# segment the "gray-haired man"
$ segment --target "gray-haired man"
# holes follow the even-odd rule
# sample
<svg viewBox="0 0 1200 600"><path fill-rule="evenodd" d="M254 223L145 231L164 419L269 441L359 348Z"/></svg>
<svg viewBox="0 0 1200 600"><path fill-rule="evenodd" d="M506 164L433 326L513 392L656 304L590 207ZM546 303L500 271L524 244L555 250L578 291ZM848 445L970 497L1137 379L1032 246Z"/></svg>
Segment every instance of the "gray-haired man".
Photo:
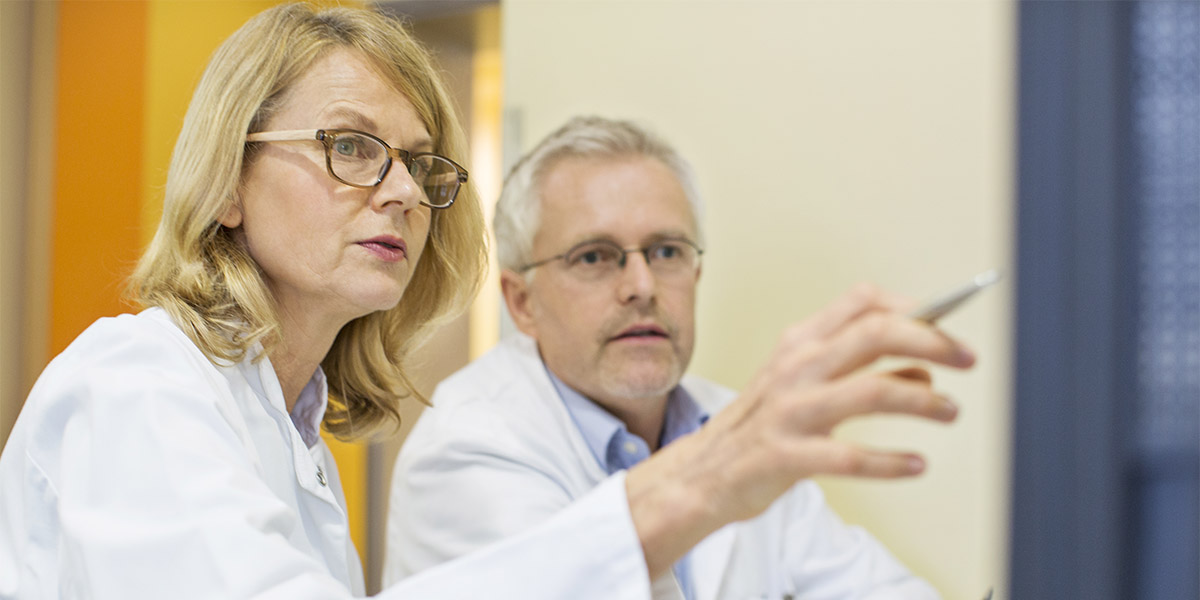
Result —
<svg viewBox="0 0 1200 600"><path fill-rule="evenodd" d="M973 359L965 349L929 327L901 316L890 298L871 288L860 289L788 331L764 373L741 394L684 374L693 351L695 291L701 269L700 201L688 165L671 147L632 123L579 117L548 137L513 169L498 205L495 225L505 302L520 333L442 383L397 460L392 492L385 579L397 579L539 525L610 477L625 473L631 517L645 553L655 597L715 598L936 598L936 591L906 570L872 536L837 519L808 475L824 472L880 477L918 474L924 464L911 454L875 452L829 439L829 430L848 416L869 412L905 412L943 421L954 420L956 408L929 388L929 373L921 369L865 375L853 372L883 354L915 356L965 368Z"/></svg>

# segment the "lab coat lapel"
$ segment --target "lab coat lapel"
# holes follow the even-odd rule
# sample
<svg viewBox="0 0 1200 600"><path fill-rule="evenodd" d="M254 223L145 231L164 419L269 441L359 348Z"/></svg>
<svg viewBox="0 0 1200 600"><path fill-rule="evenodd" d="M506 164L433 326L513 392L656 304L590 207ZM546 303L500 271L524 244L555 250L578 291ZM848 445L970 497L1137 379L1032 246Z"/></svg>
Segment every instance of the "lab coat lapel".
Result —
<svg viewBox="0 0 1200 600"><path fill-rule="evenodd" d="M672 571L668 569L667 573L660 576L651 583L651 596L652 600L685 600L682 590Z"/></svg>
<svg viewBox="0 0 1200 600"><path fill-rule="evenodd" d="M555 399L549 402L535 402L525 405L535 413L526 417L539 422L548 416L553 419L555 428L567 432L567 438L571 446L570 456L580 457L579 465L585 470L590 481L589 489L610 477L603 467L595 461L586 441L571 417L549 377L545 366L541 359L535 340L522 333L517 333L506 343L511 343L515 351L512 355L515 367L525 375L519 381L531 388L531 398Z"/></svg>
<svg viewBox="0 0 1200 600"><path fill-rule="evenodd" d="M714 532L693 549L691 555L693 584L697 600L716 600L723 583L738 529L736 522ZM518 333L502 343L511 343L515 350L513 367L525 373L521 381L532 388L533 397L558 398L557 393L548 377L533 338ZM549 403L556 426L568 431L573 455L588 458L580 461L592 480L591 485L596 485L608 477L603 468L594 460L585 440L561 402ZM653 600L684 600L682 589L671 571L652 581L651 594ZM689 385L690 379L684 382L695 399L707 411L714 414L729 399L716 397L709 387ZM543 419L546 406L539 403L530 407L537 412L528 418Z"/></svg>

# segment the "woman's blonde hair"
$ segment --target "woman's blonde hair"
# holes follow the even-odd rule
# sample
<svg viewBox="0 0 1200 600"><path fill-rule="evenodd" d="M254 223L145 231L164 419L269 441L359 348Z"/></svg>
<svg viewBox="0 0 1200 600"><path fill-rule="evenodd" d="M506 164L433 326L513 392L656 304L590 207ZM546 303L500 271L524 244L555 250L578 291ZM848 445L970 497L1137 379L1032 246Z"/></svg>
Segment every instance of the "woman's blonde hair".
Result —
<svg viewBox="0 0 1200 600"><path fill-rule="evenodd" d="M163 307L212 361L240 361L257 342L269 350L278 342L279 323L274 301L257 265L218 219L236 200L247 157L246 136L267 122L293 84L320 58L333 49L346 48L359 52L413 104L435 142L433 151L463 163L466 141L447 92L426 51L394 18L368 10L288 4L272 8L251 19L216 50L192 98L169 168L162 219L155 236L132 276L129 295L141 305ZM474 296L486 266L486 240L479 200L472 186L466 185L451 208L433 210L427 244L401 302L392 309L363 316L344 326L322 364L332 397L323 422L327 430L342 439L366 436L386 423L399 423L398 398L413 396L424 401L402 368L410 353L441 323L462 312Z"/></svg>

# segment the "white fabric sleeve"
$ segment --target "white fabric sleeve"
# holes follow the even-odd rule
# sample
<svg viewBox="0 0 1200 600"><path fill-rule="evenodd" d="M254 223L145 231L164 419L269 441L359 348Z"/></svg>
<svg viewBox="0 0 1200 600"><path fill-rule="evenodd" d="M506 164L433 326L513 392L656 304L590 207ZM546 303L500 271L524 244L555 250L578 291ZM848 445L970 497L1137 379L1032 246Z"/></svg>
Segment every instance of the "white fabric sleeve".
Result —
<svg viewBox="0 0 1200 600"><path fill-rule="evenodd" d="M410 435L394 469L389 502L387 547L383 579L385 585L474 551L542 524L575 501L552 463L529 449L531 441L488 422L480 411L463 410L439 416L456 424L451 432L435 430L433 421L419 423Z"/></svg>
<svg viewBox="0 0 1200 600"><path fill-rule="evenodd" d="M588 494L537 527L466 556L423 571L402 581L379 596L387 599L426 598L476 600L480 598L521 600L536 599L609 600L650 598L650 583L640 545L629 514L623 472L607 480Z"/></svg>

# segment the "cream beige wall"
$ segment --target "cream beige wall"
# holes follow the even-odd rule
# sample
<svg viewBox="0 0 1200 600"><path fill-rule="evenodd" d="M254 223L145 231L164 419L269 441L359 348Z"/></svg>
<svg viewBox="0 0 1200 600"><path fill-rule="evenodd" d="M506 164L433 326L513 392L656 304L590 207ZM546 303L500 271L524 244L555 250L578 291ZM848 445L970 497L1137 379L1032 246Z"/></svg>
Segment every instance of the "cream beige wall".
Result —
<svg viewBox="0 0 1200 600"><path fill-rule="evenodd" d="M766 356L784 326L805 316L856 282L866 280L918 297L933 295L990 266L1008 267L1012 256L1012 175L1015 9L1012 3L992 0L867 2L699 1L643 2L503 0L503 39L505 67L506 147L525 150L572 114L595 113L644 121L672 141L694 162L708 207L703 222L709 238L698 304L698 346L691 371L735 387L745 384ZM821 479L832 504L848 521L864 525L949 598L979 598L993 583L1002 592L1006 568L1009 449L1011 284L1005 284L943 322L946 330L972 344L982 357L976 369L966 374L937 371L936 383L962 404L960 420L948 428L897 418L869 418L841 428L836 435L885 447L917 449L931 465L924 477L900 483Z"/></svg>

